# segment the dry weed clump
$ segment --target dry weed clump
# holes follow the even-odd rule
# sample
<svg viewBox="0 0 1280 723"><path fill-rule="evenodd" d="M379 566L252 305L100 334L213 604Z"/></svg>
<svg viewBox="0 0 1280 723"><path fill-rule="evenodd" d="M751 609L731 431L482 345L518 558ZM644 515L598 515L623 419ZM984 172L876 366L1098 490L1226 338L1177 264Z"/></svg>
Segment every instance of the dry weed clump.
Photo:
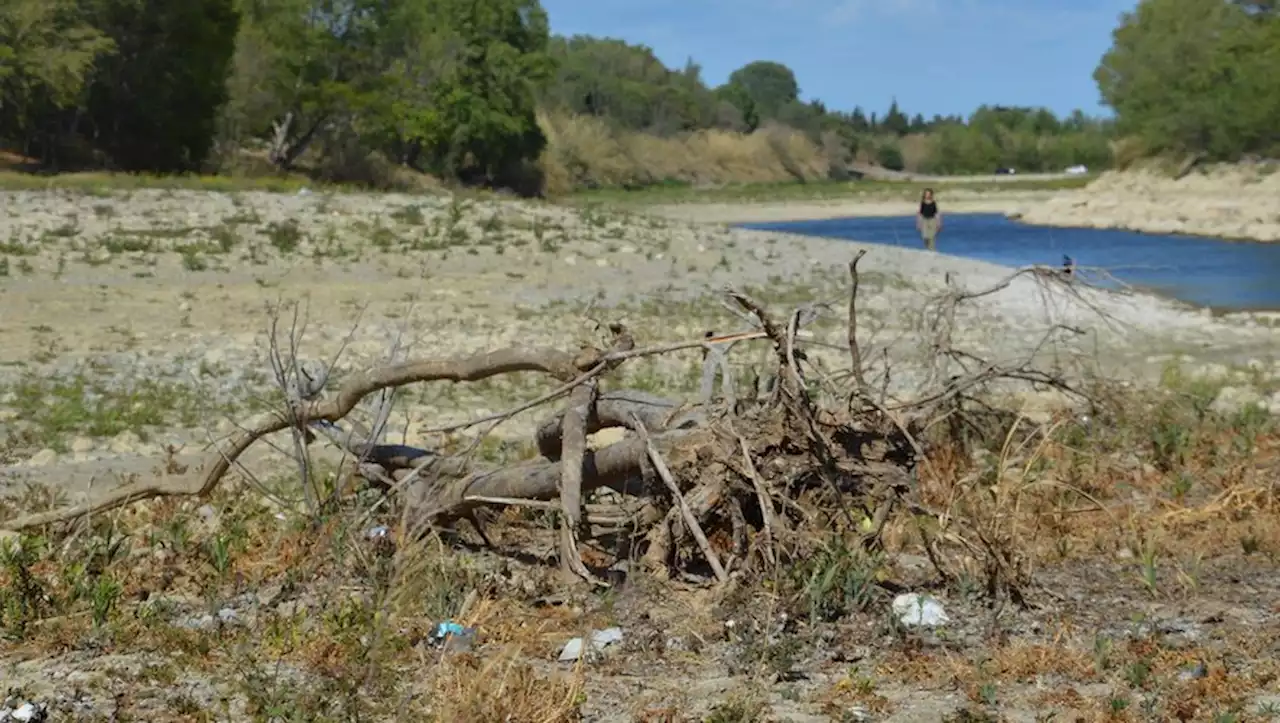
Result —
<svg viewBox="0 0 1280 723"><path fill-rule="evenodd" d="M506 588L502 574L444 550L439 539L390 543L375 533L388 518L367 516L367 506L347 504L316 519L286 511L244 489L227 489L201 505L169 499L154 500L93 519L54 538L26 535L7 545L0 559L0 631L7 649L29 660L87 648L147 658L146 670L133 679L88 668L85 672L94 686L123 689L181 678L231 688L235 708L204 711L210 721L233 714L294 720L413 719L441 721L570 721L583 700L581 673L539 670L532 664L584 624L557 609L537 611ZM484 631L473 651L445 655L430 638L437 622L452 619ZM169 709L183 709L183 701L168 699Z"/></svg>
<svg viewBox="0 0 1280 723"><path fill-rule="evenodd" d="M1276 421L1253 406L1227 416L1209 411L1217 387L1170 378L1164 388L1150 391L1098 387L1092 391L1090 413L1061 416L1045 424L1032 424L1020 417L987 435L986 447L963 439L932 456L920 479L923 502L951 511L953 517L979 523L976 534L995 550L1007 549L1009 563L1040 565L1093 555L1100 551L1122 551L1151 566L1155 559L1197 552L1201 557L1233 551L1277 556L1273 521L1280 504L1274 485L1274 471L1280 468Z"/></svg>
<svg viewBox="0 0 1280 723"><path fill-rule="evenodd" d="M621 131L610 127L604 120L585 116L541 115L539 121L549 141L542 161L548 194L562 194L582 188L633 187L667 183L714 184L826 179L831 165L823 148L798 131L783 127L766 127L749 134L708 130L668 137Z"/></svg>

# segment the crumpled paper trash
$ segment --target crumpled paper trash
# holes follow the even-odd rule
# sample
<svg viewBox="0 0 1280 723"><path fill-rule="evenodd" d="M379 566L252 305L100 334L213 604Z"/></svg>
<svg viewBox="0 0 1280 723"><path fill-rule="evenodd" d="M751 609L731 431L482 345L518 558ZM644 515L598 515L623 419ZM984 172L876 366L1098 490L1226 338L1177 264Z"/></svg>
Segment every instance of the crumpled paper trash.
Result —
<svg viewBox="0 0 1280 723"><path fill-rule="evenodd" d="M939 601L930 596L916 593L898 595L892 602L892 610L902 624L913 627L933 627L946 624L950 619Z"/></svg>

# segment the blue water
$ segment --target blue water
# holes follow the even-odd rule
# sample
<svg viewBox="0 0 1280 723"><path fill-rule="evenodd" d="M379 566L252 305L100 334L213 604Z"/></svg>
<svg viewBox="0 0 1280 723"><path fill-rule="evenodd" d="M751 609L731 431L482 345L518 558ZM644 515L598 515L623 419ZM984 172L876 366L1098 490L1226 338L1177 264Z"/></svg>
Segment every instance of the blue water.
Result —
<svg viewBox="0 0 1280 723"><path fill-rule="evenodd" d="M1080 267L1101 268L1124 284L1158 293L1198 306L1221 310L1280 310L1280 244L1233 242L1204 237L1143 234L1118 230L1056 228L1021 224L998 214L951 214L945 216L943 232L937 237L938 252L1012 266L1039 264L1060 266L1066 254ZM747 228L922 248L913 216L851 218L779 223L743 224ZM1086 277L1102 286L1110 285L1103 274L1090 274Z"/></svg>

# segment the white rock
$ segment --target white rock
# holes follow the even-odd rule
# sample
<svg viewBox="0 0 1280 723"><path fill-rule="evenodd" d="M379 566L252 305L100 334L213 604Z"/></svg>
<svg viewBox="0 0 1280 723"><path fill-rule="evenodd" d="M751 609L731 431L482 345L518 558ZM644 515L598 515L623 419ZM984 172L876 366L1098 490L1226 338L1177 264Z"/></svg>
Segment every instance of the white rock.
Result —
<svg viewBox="0 0 1280 723"><path fill-rule="evenodd" d="M205 352L203 356L203 361L210 366L216 366L221 364L226 358L226 353L221 347L215 347Z"/></svg>
<svg viewBox="0 0 1280 723"><path fill-rule="evenodd" d="M77 437L72 442L70 446L71 452L77 455L83 455L96 449L96 444L94 440L84 437Z"/></svg>
<svg viewBox="0 0 1280 723"><path fill-rule="evenodd" d="M47 466L56 461L58 455L53 449L45 448L38 452L26 462L27 466L34 467L40 467Z"/></svg>
<svg viewBox="0 0 1280 723"><path fill-rule="evenodd" d="M139 446L142 442L141 438L134 432L126 430L115 437L111 440L109 448L113 453L122 455L137 453Z"/></svg>
<svg viewBox="0 0 1280 723"><path fill-rule="evenodd" d="M1265 408L1266 405L1260 393L1251 388L1226 386L1222 388L1211 404L1210 411L1222 415L1236 414L1251 405Z"/></svg>
<svg viewBox="0 0 1280 723"><path fill-rule="evenodd" d="M930 596L913 593L896 596L892 603L892 610L902 624L909 626L918 626L933 627L946 624L950 619L940 603Z"/></svg>
<svg viewBox="0 0 1280 723"><path fill-rule="evenodd" d="M1193 378L1206 380L1223 379L1229 376L1230 370L1224 365L1216 363L1202 365L1191 373Z"/></svg>

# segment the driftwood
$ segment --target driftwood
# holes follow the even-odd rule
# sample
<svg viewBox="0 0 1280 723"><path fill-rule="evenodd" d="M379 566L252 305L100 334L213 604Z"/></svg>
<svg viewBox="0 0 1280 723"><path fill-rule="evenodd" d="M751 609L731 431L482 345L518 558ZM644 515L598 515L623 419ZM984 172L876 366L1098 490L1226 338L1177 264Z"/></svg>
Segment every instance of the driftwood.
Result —
<svg viewBox="0 0 1280 723"><path fill-rule="evenodd" d="M726 299L755 329L638 349L623 326L611 325L606 343L572 352L546 348L508 348L455 359L408 361L353 374L325 399L321 383L309 386L284 408L261 416L180 473L132 482L79 505L2 522L0 528L17 531L41 527L158 496L208 496L253 444L275 433L293 429L296 439L323 437L355 459L354 474L377 488L421 531L468 518L488 543L474 515L481 508L526 506L558 513L558 556L562 570L576 577L595 579L578 552L580 540L605 535L626 534L648 568L661 576L678 567L681 555L703 559L716 579L726 581L734 567L749 564L748 548L769 565L797 556L797 530L817 522L863 536L863 544L874 549L893 511L931 514L909 498L913 472L929 458L923 430L941 416L963 414L962 402L994 379L1009 379L1073 390L1066 382L1021 360L1008 364L985 362L950 346L956 305L1002 288L1021 273L1049 280L1059 275L1025 268L987 292L948 292L926 308L925 321L935 355L974 370L946 376L940 364L929 387L911 401L891 403L875 399L864 372L857 325L858 266L862 251L850 263L847 339L852 387L835 394L850 399L846 409L823 409L813 397L811 385L833 383L807 361L800 330L817 313L810 307L795 310L781 323L760 301L730 289ZM469 451L457 454L379 442L378 432L389 411L384 406L372 432L346 419L367 396L412 384L443 381L463 384L514 372L540 372L558 383L552 391L503 412L432 430L442 433L493 424L564 397L568 401L535 428L538 458L499 468L477 468ZM630 360L688 349L703 349L703 374L699 399L687 403L635 390L606 388L610 372ZM772 344L771 363L755 377L774 379L764 394L739 395L727 351L735 344L758 341ZM622 439L600 449L589 449L587 436L607 428L627 429ZM280 360L278 377L299 364ZM855 521L854 508L871 526Z"/></svg>

